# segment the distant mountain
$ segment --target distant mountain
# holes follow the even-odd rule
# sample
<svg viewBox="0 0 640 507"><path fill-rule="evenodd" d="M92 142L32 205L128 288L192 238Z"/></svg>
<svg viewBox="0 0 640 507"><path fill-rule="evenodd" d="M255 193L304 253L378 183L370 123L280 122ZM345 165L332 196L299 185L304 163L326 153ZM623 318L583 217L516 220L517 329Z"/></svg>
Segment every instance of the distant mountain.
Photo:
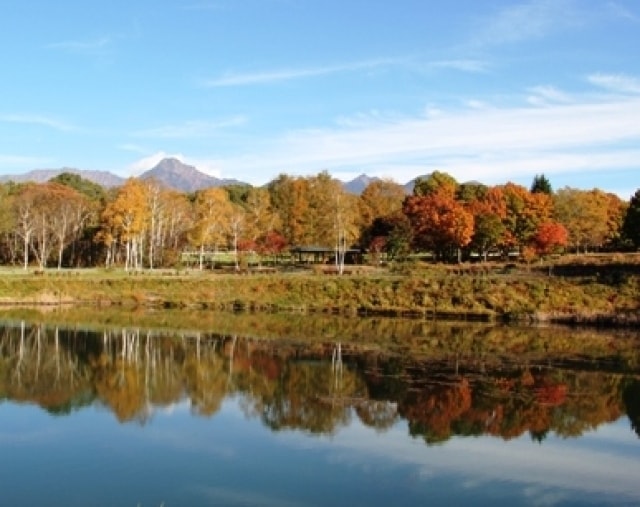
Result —
<svg viewBox="0 0 640 507"><path fill-rule="evenodd" d="M365 174L362 174L354 179L348 182L343 182L343 188L349 193L353 194L360 195L367 186L371 183L380 179L376 177L370 177Z"/></svg>
<svg viewBox="0 0 640 507"><path fill-rule="evenodd" d="M420 177L416 177L405 184L403 186L404 189L406 194L409 195L413 194L414 186L415 188L415 184L416 180Z"/></svg>
<svg viewBox="0 0 640 507"><path fill-rule="evenodd" d="M365 174L362 174L350 181L342 183L344 189L349 193L357 195L360 195L369 184L376 181L381 181L381 178L375 177L371 177ZM412 194L415 184L416 178L401 186L404 188L405 193L408 195Z"/></svg>
<svg viewBox="0 0 640 507"><path fill-rule="evenodd" d="M37 169L25 173L0 176L0 182L5 182L12 181L18 183L30 182L43 183L63 173L69 173L76 174L83 178L105 187L116 187L122 185L126 180L107 171L83 170L65 167L58 169Z"/></svg>
<svg viewBox="0 0 640 507"><path fill-rule="evenodd" d="M234 179L220 179L206 174L200 171L193 166L185 164L174 158L165 158L158 163L155 167L143 173L140 177L142 179L153 179L169 188L184 192L192 192L206 188L230 185L244 185L244 183Z"/></svg>
<svg viewBox="0 0 640 507"><path fill-rule="evenodd" d="M138 178L145 179L154 179L168 188L183 192L192 192L206 188L233 185L248 185L247 183L234 179L222 179L207 175L193 166L184 163L174 158L165 158L152 168L141 174ZM65 172L75 174L106 188L117 187L123 185L126 179L107 171L86 170L65 167L58 169L36 169L20 174L0 175L0 183L11 181L18 183L28 182L43 183ZM341 183L346 192L359 196L370 183L381 180L376 177L372 177L362 174L350 181ZM416 178L403 185L407 194L412 194Z"/></svg>

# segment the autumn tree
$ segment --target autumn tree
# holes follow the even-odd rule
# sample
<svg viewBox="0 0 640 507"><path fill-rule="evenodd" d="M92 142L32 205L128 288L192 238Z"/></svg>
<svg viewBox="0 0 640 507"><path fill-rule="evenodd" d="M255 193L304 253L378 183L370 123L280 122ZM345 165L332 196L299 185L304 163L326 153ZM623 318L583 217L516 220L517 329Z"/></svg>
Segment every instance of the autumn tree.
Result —
<svg viewBox="0 0 640 507"><path fill-rule="evenodd" d="M618 247L622 236L623 223L630 203L622 199L614 193L606 192L596 189L595 192L604 194L604 201L606 202L607 214L607 228L608 232L605 241L605 246L614 247Z"/></svg>
<svg viewBox="0 0 640 507"><path fill-rule="evenodd" d="M288 245L285 237L277 231L271 230L259 236L255 241L255 248L260 255L272 255L277 257L279 255L285 250Z"/></svg>
<svg viewBox="0 0 640 507"><path fill-rule="evenodd" d="M558 249L566 246L568 242L568 233L566 228L560 223L550 221L540 224L533 239L533 244L536 251L539 255L546 255L551 253Z"/></svg>
<svg viewBox="0 0 640 507"><path fill-rule="evenodd" d="M307 178L307 199L308 205L305 220L306 229L305 244L315 244L323 246L330 246L336 243L338 234L337 227L338 215L347 198L340 182L332 178L327 172L323 171L317 175Z"/></svg>
<svg viewBox="0 0 640 507"><path fill-rule="evenodd" d="M99 238L108 246L107 265L112 261L113 253L113 246L124 245L125 251L125 271L132 267L136 268L141 265L142 243L149 215L146 191L144 183L135 178L129 178L118 191L115 199L106 206L101 216L102 228Z"/></svg>
<svg viewBox="0 0 640 507"><path fill-rule="evenodd" d="M232 243L235 245L234 250L243 251L252 251L261 255L273 253L280 253L281 249L278 245L281 238L286 245L286 241L278 231L280 227L280 217L275 211L272 204L271 195L267 188L236 185L224 188L230 193L235 210L232 215L231 226Z"/></svg>
<svg viewBox="0 0 640 507"><path fill-rule="evenodd" d="M434 171L429 175L416 178L415 182L414 182L413 195L418 196L424 196L436 193L443 193L453 197L458 189L458 182L452 176L447 173L438 171Z"/></svg>
<svg viewBox="0 0 640 507"><path fill-rule="evenodd" d="M57 183L47 183L43 184L29 184L19 187L12 200L12 206L16 226L15 233L23 239L23 263L25 270L28 265L29 253L33 254L37 261L40 268L44 269L49 261L52 251L57 250L57 264L60 269L62 261L62 253L87 218L88 210L85 198L72 189Z"/></svg>
<svg viewBox="0 0 640 507"><path fill-rule="evenodd" d="M265 188L250 187L247 191L244 199L241 203L245 210L245 237L254 241L259 237L264 235L270 232L279 230L280 226L280 221L278 216L273 207L269 191Z"/></svg>
<svg viewBox="0 0 640 507"><path fill-rule="evenodd" d="M336 264L340 275L343 271L347 250L356 243L359 235L360 221L360 217L358 211L358 198L354 195L342 191L335 196L335 227Z"/></svg>
<svg viewBox="0 0 640 507"><path fill-rule="evenodd" d="M37 185L33 184L26 184L18 188L11 198L11 209L15 226L15 233L22 241L23 267L26 271L28 267L30 250L33 236L37 226L37 221L39 217L38 208L39 194Z"/></svg>
<svg viewBox="0 0 640 507"><path fill-rule="evenodd" d="M12 198L9 185L0 185L0 253L6 262L13 262L16 254L14 229L15 227L14 220L15 216L11 207Z"/></svg>
<svg viewBox="0 0 640 507"><path fill-rule="evenodd" d="M550 195L542 192L532 193L522 186L510 183L500 187L504 195L506 206L506 217L504 223L507 230L504 247L508 249L512 247L522 247L530 244L540 224L551 219L553 208L553 202Z"/></svg>
<svg viewBox="0 0 640 507"><path fill-rule="evenodd" d="M182 234L190 225L188 207L186 196L165 188L162 184L154 179L143 179L148 217L145 239L147 254L147 262L150 269L162 262L165 247L168 241L176 242L175 234L179 229ZM170 240L167 236L173 236Z"/></svg>
<svg viewBox="0 0 640 507"><path fill-rule="evenodd" d="M474 217L463 205L455 200L452 194L447 191L441 191L421 196L409 196L404 203L403 210L411 223L413 231L414 245L422 249L433 251L438 259L444 259L447 253L453 249L457 251L459 261L461 257L461 249L469 244L472 238L474 227Z"/></svg>
<svg viewBox="0 0 640 507"><path fill-rule="evenodd" d="M344 253L345 249L358 238L358 198L344 191L342 184L324 171L317 175L305 178L293 178L282 175L268 186L274 208L279 215L283 234L290 245L314 244L326 247L334 246L336 250L336 261Z"/></svg>
<svg viewBox="0 0 640 507"><path fill-rule="evenodd" d="M400 211L383 219L388 227L388 232L385 243L385 251L389 259L393 260L405 258L410 252L411 245L413 240L413 233L410 221L404 213Z"/></svg>
<svg viewBox="0 0 640 507"><path fill-rule="evenodd" d="M246 211L241 205L230 203L231 205L228 217L228 229L234 256L235 266L235 270L239 269L238 247L238 243L242 238L243 230L246 226ZM255 242L251 241L252 245Z"/></svg>
<svg viewBox="0 0 640 507"><path fill-rule="evenodd" d="M467 208L469 212L473 214L475 223L471 246L478 251L485 261L490 250L497 248L505 243L505 237L507 230L505 223L507 216L507 209L504 195L500 187L485 187L478 191L470 192L467 195Z"/></svg>
<svg viewBox="0 0 640 507"><path fill-rule="evenodd" d="M408 254L411 247L413 236L411 224L408 218L401 210L386 216L375 218L371 226L365 229L361 238L363 247L376 255L384 252L390 260L398 259Z"/></svg>
<svg viewBox="0 0 640 507"><path fill-rule="evenodd" d="M250 192L255 188L248 184L230 184L222 187L228 194L230 202L237 205L243 205L247 202L248 198Z"/></svg>
<svg viewBox="0 0 640 507"><path fill-rule="evenodd" d="M54 247L55 235L50 225L49 218L54 212L57 204L56 199L52 199L49 194L49 190L45 185L39 184L34 187L35 194L34 205L35 218L34 222L35 226L32 243L32 249L41 270L45 268L51 252Z"/></svg>
<svg viewBox="0 0 640 507"><path fill-rule="evenodd" d="M269 192L275 213L277 213L280 224L282 233L290 245L300 245L305 243L306 239L306 232L308 225L305 221L308 215L308 181L303 178L296 178L282 174L268 185Z"/></svg>
<svg viewBox="0 0 640 507"><path fill-rule="evenodd" d="M597 189L589 190L583 190L567 187L558 190L554 196L554 218L565 226L569 235L569 242L577 252L584 251L601 246L614 239L618 232L620 211L617 212L618 217L614 219L611 215L618 207L610 205L610 197L605 193ZM611 227L612 220L615 225Z"/></svg>
<svg viewBox="0 0 640 507"><path fill-rule="evenodd" d="M60 184L73 189L85 196L92 201L105 201L106 197L106 191L102 186L77 174L69 172L64 172L48 180L51 182Z"/></svg>
<svg viewBox="0 0 640 507"><path fill-rule="evenodd" d="M489 191L489 187L479 182L468 182L458 185L456 191L456 199L466 203L470 203L481 200L486 196Z"/></svg>
<svg viewBox="0 0 640 507"><path fill-rule="evenodd" d="M389 216L401 210L403 201L406 195L404 188L400 185L389 179L374 180L368 184L361 194L359 206L362 223L365 228L370 227L375 219L381 217Z"/></svg>
<svg viewBox="0 0 640 507"><path fill-rule="evenodd" d="M177 261L179 253L187 243L187 238L188 232L193 228L193 208L188 199L186 194L176 191L166 190L163 194L164 208L164 212L161 230L159 232L161 240L161 246L159 254L159 261L163 264L169 264Z"/></svg>
<svg viewBox="0 0 640 507"><path fill-rule="evenodd" d="M637 248L640 248L640 190L639 188L631 198L623 222L622 228L624 236Z"/></svg>
<svg viewBox="0 0 640 507"><path fill-rule="evenodd" d="M50 181L42 190L47 194L48 206L48 225L54 238L57 249L57 268L61 269L64 251L66 247L78 237L80 232L91 216L92 208L87 197L70 187Z"/></svg>
<svg viewBox="0 0 640 507"><path fill-rule="evenodd" d="M212 248L215 253L221 245L226 246L227 235L233 209L227 193L224 189L211 187L196 193L194 205L194 223L189 235L189 242L199 250L199 267L203 270L205 248Z"/></svg>

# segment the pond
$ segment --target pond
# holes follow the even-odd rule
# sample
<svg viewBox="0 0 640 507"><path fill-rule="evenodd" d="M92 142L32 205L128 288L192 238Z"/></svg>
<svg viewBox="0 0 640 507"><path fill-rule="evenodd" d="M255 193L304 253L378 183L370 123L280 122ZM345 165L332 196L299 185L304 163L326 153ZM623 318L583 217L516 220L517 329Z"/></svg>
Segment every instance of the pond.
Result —
<svg viewBox="0 0 640 507"><path fill-rule="evenodd" d="M634 337L549 329L500 329L458 326L413 329L400 345L383 346L381 339L359 340L282 335L267 324L257 333L153 330L131 326L93 327L6 320L0 328L0 468L2 505L87 506L256 506L577 505L640 505L640 380L637 344ZM547 352L553 342L566 352Z"/></svg>

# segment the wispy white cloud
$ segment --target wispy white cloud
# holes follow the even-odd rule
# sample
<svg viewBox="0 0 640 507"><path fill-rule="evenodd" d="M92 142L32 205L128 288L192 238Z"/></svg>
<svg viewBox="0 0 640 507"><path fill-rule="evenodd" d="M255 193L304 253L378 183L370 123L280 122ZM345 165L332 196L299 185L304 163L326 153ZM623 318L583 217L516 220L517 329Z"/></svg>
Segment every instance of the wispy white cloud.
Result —
<svg viewBox="0 0 640 507"><path fill-rule="evenodd" d="M462 72L475 73L487 72L491 66L486 61L478 59L453 59L429 61L425 62L415 57L399 57L397 58L382 58L339 64L308 67L278 69L252 73L239 73L231 72L212 79L202 80L199 85L206 87L224 87L260 85L325 76L342 73L383 69L390 67L403 67L413 71L430 72L439 69L448 69Z"/></svg>
<svg viewBox="0 0 640 507"><path fill-rule="evenodd" d="M608 9L612 12L618 17L637 23L640 22L640 15L632 11L632 10L618 2L611 1L606 4Z"/></svg>
<svg viewBox="0 0 640 507"><path fill-rule="evenodd" d="M367 70L390 66L398 64L400 60L392 59L377 59L343 64L298 68L281 69L254 73L227 73L215 78L201 81L201 85L205 87L225 87L267 84L329 75L338 73L351 72L362 70Z"/></svg>
<svg viewBox="0 0 640 507"><path fill-rule="evenodd" d="M573 102L573 99L570 94L564 92L553 86L545 85L543 86L537 86L529 89L530 94L527 98L528 102L533 105L544 105Z"/></svg>
<svg viewBox="0 0 640 507"><path fill-rule="evenodd" d="M471 109L485 110L491 108L492 106L483 101L475 99L468 99L465 103L466 106Z"/></svg>
<svg viewBox="0 0 640 507"><path fill-rule="evenodd" d="M247 120L244 116L238 115L229 118L213 121L191 120L179 124L167 125L138 131L133 133L133 137L146 138L171 139L188 139L208 137L216 135L222 130L227 128L236 127L246 124Z"/></svg>
<svg viewBox="0 0 640 507"><path fill-rule="evenodd" d="M609 91L623 93L640 94L640 79L638 78L622 74L603 74L599 73L588 76L588 81L597 86L604 88Z"/></svg>
<svg viewBox="0 0 640 507"><path fill-rule="evenodd" d="M104 53L106 51L112 46L113 38L104 36L96 39L88 40L70 40L52 43L48 44L46 47L47 49L64 51L74 53L91 55Z"/></svg>
<svg viewBox="0 0 640 507"><path fill-rule="evenodd" d="M482 45L494 45L508 43L514 43L530 39L540 38L560 29L581 24L585 19L585 14L581 7L572 0L533 0L525 3L512 4L494 13L490 18L486 18L481 21L482 25L475 37L475 42Z"/></svg>
<svg viewBox="0 0 640 507"><path fill-rule="evenodd" d="M444 60L431 62L428 66L435 68L441 68L457 70L462 72L477 73L487 72L489 70L490 66L487 61L475 59L453 59L449 60Z"/></svg>
<svg viewBox="0 0 640 507"><path fill-rule="evenodd" d="M489 182L504 182L520 175L535 174L543 170L546 174L595 172L615 169L634 170L640 157L640 149L634 147L640 137L640 99L634 96L612 95L605 97L571 96L552 87L535 88L539 97L546 97L545 107L526 105L494 107L488 104L456 110L439 108L437 114L426 113L411 117L365 115L352 122L342 121L334 127L292 131L271 141L269 147L244 156L232 157L218 161L223 172L256 183L255 175L271 171L274 175L283 171L294 174L311 174L323 169L345 173L377 172L377 176L389 176L402 183L418 175L436 169L445 170L461 181L476 179Z"/></svg>
<svg viewBox="0 0 640 507"><path fill-rule="evenodd" d="M62 131L69 131L74 129L73 126L60 120L37 114L12 113L10 114L0 114L0 122L6 123L27 124L46 127Z"/></svg>
<svg viewBox="0 0 640 507"><path fill-rule="evenodd" d="M126 151L141 154L145 154L149 152L150 151L146 148L142 146L135 144L129 143L125 143L117 146L117 149L124 151Z"/></svg>

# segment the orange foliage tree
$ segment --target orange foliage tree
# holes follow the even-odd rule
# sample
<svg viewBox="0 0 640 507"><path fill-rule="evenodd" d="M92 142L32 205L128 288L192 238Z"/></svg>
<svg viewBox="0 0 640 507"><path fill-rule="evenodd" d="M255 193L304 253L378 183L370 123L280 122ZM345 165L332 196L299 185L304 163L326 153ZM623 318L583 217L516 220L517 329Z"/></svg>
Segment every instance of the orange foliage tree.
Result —
<svg viewBox="0 0 640 507"><path fill-rule="evenodd" d="M359 204L362 226L366 228L371 226L376 218L386 217L401 210L403 201L405 197L405 192L402 186L390 180L374 180L365 188L360 196Z"/></svg>
<svg viewBox="0 0 640 507"><path fill-rule="evenodd" d="M513 183L508 183L501 187L505 198L506 208L505 224L508 236L505 247L522 247L530 243L537 231L540 224L551 219L553 208L553 202L550 195L540 192L532 193L524 187Z"/></svg>
<svg viewBox="0 0 640 507"><path fill-rule="evenodd" d="M411 224L414 235L414 245L418 248L433 251L439 259L444 259L447 252L454 248L458 250L458 260L460 260L460 249L468 245L471 241L474 229L474 217L462 204L454 199L453 195L448 192L435 192L424 196L410 196L405 201L403 209Z"/></svg>
<svg viewBox="0 0 640 507"><path fill-rule="evenodd" d="M568 234L567 230L562 224L555 222L546 222L539 225L536 233L533 239L534 248L539 255L546 255L551 253L560 248L565 247L568 243Z"/></svg>

